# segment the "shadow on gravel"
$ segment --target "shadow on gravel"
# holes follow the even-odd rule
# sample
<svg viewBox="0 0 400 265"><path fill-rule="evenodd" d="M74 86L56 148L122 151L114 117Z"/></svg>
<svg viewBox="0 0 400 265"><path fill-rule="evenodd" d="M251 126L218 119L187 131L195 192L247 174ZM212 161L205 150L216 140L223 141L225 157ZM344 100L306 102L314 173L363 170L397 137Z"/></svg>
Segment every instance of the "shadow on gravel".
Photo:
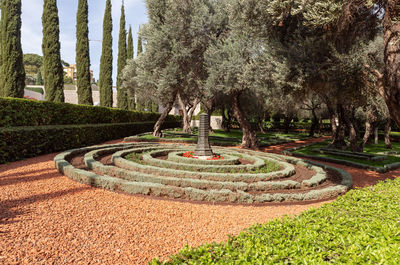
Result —
<svg viewBox="0 0 400 265"><path fill-rule="evenodd" d="M3 174L5 175L0 174L0 181L7 178L14 177L20 177L22 176L36 174L41 172L45 172L54 171L54 173L58 171L54 168L44 168L44 169L29 171L22 173L15 174L17 173Z"/></svg>
<svg viewBox="0 0 400 265"><path fill-rule="evenodd" d="M32 182L35 181L44 180L62 177L61 175L53 173L49 173L45 174L36 176L31 176L19 177L21 176L3 179L4 178L0 177L0 187L3 186L12 185L22 183Z"/></svg>
<svg viewBox="0 0 400 265"><path fill-rule="evenodd" d="M34 195L32 196L19 199L14 199L0 201L0 224L8 224L17 222L15 218L21 215L28 213L28 210L14 209L15 208L20 207L32 204L37 202L49 200L64 196L81 192L91 189L91 187L80 187L82 188L77 188L49 193L43 194Z"/></svg>

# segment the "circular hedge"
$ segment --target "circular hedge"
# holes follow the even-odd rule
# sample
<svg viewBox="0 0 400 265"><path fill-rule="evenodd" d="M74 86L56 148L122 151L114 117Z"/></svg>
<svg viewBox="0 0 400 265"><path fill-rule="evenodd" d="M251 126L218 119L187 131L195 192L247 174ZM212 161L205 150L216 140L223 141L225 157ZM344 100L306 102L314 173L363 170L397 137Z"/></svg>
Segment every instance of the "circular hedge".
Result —
<svg viewBox="0 0 400 265"><path fill-rule="evenodd" d="M198 201L241 203L263 203L277 201L304 201L330 198L345 193L352 185L351 175L344 171L339 169L301 159L254 151L231 148L217 148L213 151L223 156L224 160L205 160L183 157L184 152L193 150L194 146L181 146L168 144L148 143L125 143L89 147L67 151L55 157L55 164L60 172L77 181L96 187L133 194L138 194Z"/></svg>

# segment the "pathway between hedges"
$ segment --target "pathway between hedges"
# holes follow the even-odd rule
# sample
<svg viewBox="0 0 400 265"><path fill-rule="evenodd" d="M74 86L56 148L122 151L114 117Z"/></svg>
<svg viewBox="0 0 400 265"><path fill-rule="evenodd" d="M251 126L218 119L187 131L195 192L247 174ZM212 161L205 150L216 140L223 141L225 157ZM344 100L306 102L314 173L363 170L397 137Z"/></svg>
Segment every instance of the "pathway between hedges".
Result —
<svg viewBox="0 0 400 265"><path fill-rule="evenodd" d="M155 257L166 257L177 252L187 244L194 246L213 241L225 241L229 235L235 235L252 224L265 222L274 218L279 218L287 214L292 216L313 207L317 207L327 202L307 204L302 203L290 204L276 204L259 207L203 204L198 204L126 195L89 187L75 182L57 172L54 168L53 160L55 153L5 165L0 165L0 264L145 264ZM357 169L345 168L356 175L356 184L361 186L373 184L384 175L376 175ZM301 142L267 148L275 152L293 146ZM302 145L310 141L301 141Z"/></svg>

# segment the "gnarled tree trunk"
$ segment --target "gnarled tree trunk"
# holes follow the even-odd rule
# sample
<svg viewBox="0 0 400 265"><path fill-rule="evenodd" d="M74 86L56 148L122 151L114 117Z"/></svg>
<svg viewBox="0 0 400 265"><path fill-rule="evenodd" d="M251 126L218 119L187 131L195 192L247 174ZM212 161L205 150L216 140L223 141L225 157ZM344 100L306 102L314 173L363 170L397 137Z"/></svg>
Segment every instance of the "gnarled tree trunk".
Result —
<svg viewBox="0 0 400 265"><path fill-rule="evenodd" d="M197 100L196 98L192 106L187 111L187 106L181 97L180 93L178 91L177 97L183 113L183 132L186 133L192 133L191 124L192 117L195 109L199 102L198 98Z"/></svg>
<svg viewBox="0 0 400 265"><path fill-rule="evenodd" d="M365 125L365 133L362 141L360 145L360 149L363 150L365 146L368 142L372 136L374 128L376 124L377 120L377 111L376 106L373 105L368 108Z"/></svg>
<svg viewBox="0 0 400 265"><path fill-rule="evenodd" d="M390 139L391 126L391 122L392 122L390 118L386 120L385 126L385 130L384 135L385 145L387 149L392 149L392 147Z"/></svg>
<svg viewBox="0 0 400 265"><path fill-rule="evenodd" d="M338 114L335 113L334 109L330 106L328 106L328 109L330 117L330 121L332 128L332 141L329 145L329 147L337 148L338 149L342 149L346 146L345 137L345 131L342 110L341 112L341 108L338 104L337 107ZM338 122L337 124L336 120L337 118Z"/></svg>
<svg viewBox="0 0 400 265"><path fill-rule="evenodd" d="M153 136L157 137L161 137L162 136L161 129L164 122L170 111L171 111L174 104L176 97L176 93L172 98L167 104L166 107L163 112L160 116L154 127Z"/></svg>
<svg viewBox="0 0 400 265"><path fill-rule="evenodd" d="M240 93L239 93L232 95L233 110L234 114L242 129L243 134L242 143L242 148L258 149L258 140L256 134L247 118L243 112L240 105Z"/></svg>
<svg viewBox="0 0 400 265"><path fill-rule="evenodd" d="M317 116L316 112L313 108L312 113L313 119L312 117L312 122L309 134L310 137L314 136L316 130L318 130L319 124L319 120Z"/></svg>
<svg viewBox="0 0 400 265"><path fill-rule="evenodd" d="M381 94L384 98L389 110L391 117L400 128L400 19L400 2L397 0L386 0L385 11L385 16L383 21L385 49L384 54L385 69L383 77L384 81Z"/></svg>
<svg viewBox="0 0 400 265"><path fill-rule="evenodd" d="M349 130L349 136L350 146L352 150L352 152L360 152L362 151L358 145L358 134L357 129L354 123L354 108L350 107L343 107L341 104L342 112L342 116L346 125Z"/></svg>
<svg viewBox="0 0 400 265"><path fill-rule="evenodd" d="M232 124L232 110L230 109L228 109L227 114L227 116L225 116L225 109L223 109L222 116L222 129L226 132L230 132L230 131Z"/></svg>

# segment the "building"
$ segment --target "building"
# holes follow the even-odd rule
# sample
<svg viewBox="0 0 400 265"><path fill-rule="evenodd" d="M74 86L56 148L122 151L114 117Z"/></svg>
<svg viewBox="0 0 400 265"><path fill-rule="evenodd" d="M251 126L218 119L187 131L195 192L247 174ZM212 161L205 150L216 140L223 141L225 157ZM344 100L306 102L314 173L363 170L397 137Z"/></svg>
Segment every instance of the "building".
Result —
<svg viewBox="0 0 400 265"><path fill-rule="evenodd" d="M64 72L65 72L67 77L71 78L72 81L76 81L77 80L76 73L76 64L71 64L73 65L65 66L64 67ZM92 83L95 83L95 80L93 76L93 70L90 70L91 80Z"/></svg>

